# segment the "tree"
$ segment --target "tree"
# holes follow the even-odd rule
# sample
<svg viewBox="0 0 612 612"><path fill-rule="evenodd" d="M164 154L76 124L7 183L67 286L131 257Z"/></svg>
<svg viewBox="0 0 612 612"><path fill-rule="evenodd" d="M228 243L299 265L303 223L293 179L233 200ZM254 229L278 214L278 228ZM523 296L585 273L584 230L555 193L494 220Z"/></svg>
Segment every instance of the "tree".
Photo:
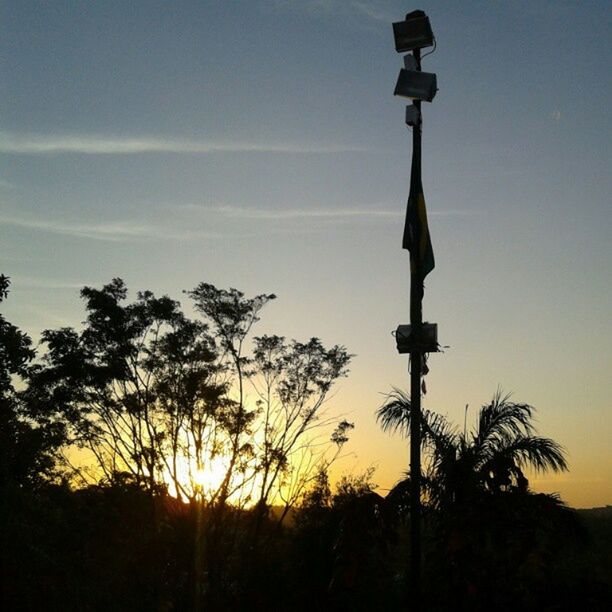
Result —
<svg viewBox="0 0 612 612"><path fill-rule="evenodd" d="M229 459L225 476L216 501L221 504L234 492L241 488L246 500L255 503L264 515L270 500L283 501L285 508L281 520L323 463L334 460L326 453L331 447L335 456L347 439L346 434L353 424L325 416L323 408L326 398L337 379L346 375L350 356L344 347L334 346L327 350L318 338L312 338L307 342L287 341L284 337L275 335L255 337L252 342L252 352L248 353L246 344L250 332L259 319L260 310L274 298L275 294L261 294L249 299L236 289L221 290L209 284L202 283L188 294L194 299L197 310L205 317L218 341L226 379L233 390L236 410L233 429L223 451ZM256 395L255 401L250 401L249 390ZM322 435L328 429L333 429L325 439Z"/></svg>
<svg viewBox="0 0 612 612"><path fill-rule="evenodd" d="M309 490L304 494L295 514L292 532L296 548L296 568L300 575L305 577L299 584L299 598L307 599L309 608L329 610L401 609L407 607L399 599L394 565L397 557L396 540L392 517L388 516L385 499L375 492L377 486L371 481L375 468L369 468L361 474L345 475L336 484L333 496L325 470L318 473Z"/></svg>
<svg viewBox="0 0 612 612"><path fill-rule="evenodd" d="M178 496L194 499L196 494L201 498L205 495L198 475L203 474L208 462L213 461L219 449L220 442L227 430L228 415L235 411L234 403L227 396L228 384L222 379L223 367L219 362L216 344L204 323L187 319L181 316L180 321L167 333L156 340L147 364L154 378L154 391L164 437L161 452L165 467L172 480L175 492Z"/></svg>
<svg viewBox="0 0 612 612"><path fill-rule="evenodd" d="M15 382L19 380L24 385L29 379L31 371L31 363L35 356L30 337L8 321L0 313L0 485L35 486L53 477L59 447L65 441L63 424L50 420L47 415L36 411L25 401L24 392L16 390ZM10 281L8 277L0 274L0 303L8 296Z"/></svg>
<svg viewBox="0 0 612 612"><path fill-rule="evenodd" d="M35 354L31 347L32 343L30 337L9 322L0 313L0 393L6 394L14 392L12 376L25 376L27 372L27 366ZM10 285L10 279L4 275L0 275L0 303L7 298Z"/></svg>
<svg viewBox="0 0 612 612"><path fill-rule="evenodd" d="M535 435L532 423L534 408L527 404L510 402L510 394L504 395L499 389L490 402L481 408L475 430L459 432L442 415L425 410L422 415L422 437L425 456L425 485L430 504L442 508L455 504L466 503L479 494L529 490L525 470L530 468L538 472L549 470L557 472L568 470L563 448L553 440ZM394 390L376 415L384 431L399 431L408 437L410 433L410 398L400 390Z"/></svg>
<svg viewBox="0 0 612 612"><path fill-rule="evenodd" d="M530 491L526 470L558 472L568 470L563 448L552 439L536 436L532 422L534 410L531 406L510 401L510 396L497 391L490 402L481 408L473 431L459 431L440 414L423 410L422 439L424 456L425 538L425 581L430 587L426 595L432 609L448 609L451 605L458 609L485 610L497 607L523 609L533 605L539 594L549 591L547 570L568 534L576 531L576 518L555 495L536 494ZM378 419L385 431L398 431L410 436L410 397L396 389L378 411ZM386 500L400 516L410 508L409 477L396 485Z"/></svg>
<svg viewBox="0 0 612 612"><path fill-rule="evenodd" d="M126 285L118 277L100 289L87 287L80 291L88 314L82 331L66 328L42 332L46 349L40 362L31 368L27 396L30 405L64 423L73 443L91 452L100 474L109 482L127 477L152 493L167 486L181 498L221 507L230 499L235 506L259 501L264 506L282 489L287 492L287 505L293 503L316 462L298 462L316 447L310 437L314 429L326 424L332 430L335 420L322 418L322 406L335 380L345 375L350 357L343 347L325 348L316 337L307 343L287 342L279 336L248 338L262 308L276 296L264 293L249 299L236 289L223 290L202 282L190 294L202 319L188 319L178 303L166 296L157 297L150 291L139 292L133 302L128 302ZM322 460L329 447L339 451L352 425L343 421L311 454ZM260 394L262 380L266 396L249 397L249 390Z"/></svg>
<svg viewBox="0 0 612 612"><path fill-rule="evenodd" d="M218 452L229 458L223 479L213 498L218 505L223 506L229 497L244 487L247 481L252 479L252 471L247 479L248 466L254 455L252 440L252 426L259 412L257 407L248 407L246 403L246 393L245 386L250 360L245 354L245 342L254 324L259 321L259 312L267 303L275 298L275 294L262 294L246 299L243 293L233 288L227 290L219 289L209 283L200 283L194 290L188 293L195 303L196 310L211 324L214 336L218 339L220 350L219 358L223 366L223 371L226 376L225 382L229 389L233 387L237 397L232 403L233 411L227 415L228 438L218 448ZM233 481L237 474L242 476L237 483ZM246 501L250 501L249 494Z"/></svg>
<svg viewBox="0 0 612 612"><path fill-rule="evenodd" d="M255 439L258 443L258 483L257 504L263 510L271 499L278 497L286 505L281 520L285 517L288 509L298 500L307 484L319 473L328 469L348 439L347 433L354 425L343 419L338 423L328 440L317 439L325 428L336 421L325 417L323 405L334 382L347 373L347 366L351 357L343 347L335 346L327 351L316 337L305 343L296 342L286 343L285 338L278 336L263 336L255 338L251 373L251 377L262 413ZM329 441L334 445L332 456L328 456Z"/></svg>
<svg viewBox="0 0 612 612"><path fill-rule="evenodd" d="M88 313L84 329L80 333L71 328L44 331L42 338L47 347L42 361L33 372L28 393L31 401L61 416L69 427L72 442L89 450L95 458L99 470L109 482L124 472L152 492L163 480L165 454L161 452L166 440L163 397L158 391L159 353L167 347L162 342L187 324L176 303L167 297L157 298L150 292L140 292L135 303L124 305L128 290L121 279L115 279L101 289L86 287L81 291Z"/></svg>

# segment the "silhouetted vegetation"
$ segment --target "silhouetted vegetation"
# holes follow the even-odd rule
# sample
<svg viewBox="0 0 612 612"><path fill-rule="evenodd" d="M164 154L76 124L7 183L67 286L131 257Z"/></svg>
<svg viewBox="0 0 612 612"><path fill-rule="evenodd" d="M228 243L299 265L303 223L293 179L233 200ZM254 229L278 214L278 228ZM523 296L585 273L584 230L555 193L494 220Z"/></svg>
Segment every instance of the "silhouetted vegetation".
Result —
<svg viewBox="0 0 612 612"><path fill-rule="evenodd" d="M1 605L5 610L410 610L408 589L410 500L406 478L384 497L378 494L372 470L329 483L329 469L347 443L352 424L327 412L325 403L335 382L347 373L350 356L343 347L325 348L316 337L303 343L276 336L251 336L271 293L248 298L240 292L202 284L189 294L199 318L188 318L177 301L142 291L130 304L124 283L117 278L100 289L83 288L87 317L80 329L45 330L37 355L30 337L0 316L0 461ZM474 432L459 432L439 414L426 411L423 427L425 465L424 586L427 610L611 610L612 511L571 511L556 497L530 491L525 468L565 470L564 450L554 441L536 435L532 424L533 408L497 393L482 409ZM395 391L378 413L384 428L410 434L409 397ZM9 280L0 275L0 302L8 296Z"/></svg>

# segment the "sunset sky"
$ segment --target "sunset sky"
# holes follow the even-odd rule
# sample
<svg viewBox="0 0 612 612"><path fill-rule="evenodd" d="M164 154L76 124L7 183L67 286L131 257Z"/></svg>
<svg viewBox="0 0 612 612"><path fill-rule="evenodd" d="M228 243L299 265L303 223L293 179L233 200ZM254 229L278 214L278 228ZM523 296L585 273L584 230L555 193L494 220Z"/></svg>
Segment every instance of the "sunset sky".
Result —
<svg viewBox="0 0 612 612"><path fill-rule="evenodd" d="M350 375L339 384L330 406L357 425L338 474L377 466L375 480L384 494L409 463L406 441L381 433L373 414L392 386L408 388L407 358L397 354L391 331L408 320L409 264L401 245L412 141L404 123L404 101L392 96L402 57L394 52L391 24L418 7L428 12L438 47L423 63L424 70L437 73L439 92L432 104L423 104L423 181L436 264L425 285L424 319L438 323L440 343L449 348L430 358L425 404L462 426L465 405L469 403L468 424L499 386L537 408L539 431L566 446L571 472L532 479L536 491L558 491L571 506L586 507L612 504L612 324L612 208L610 204L611 15L609 1L423 1L416 5L394 0L1 1L0 10L0 272L12 277L11 295L2 306L7 319L37 337L44 328L81 324L84 314L77 290L121 276L131 290L150 289L190 303L182 293L203 281L252 293L275 292L279 298L264 309L258 331L346 345L355 356Z"/></svg>

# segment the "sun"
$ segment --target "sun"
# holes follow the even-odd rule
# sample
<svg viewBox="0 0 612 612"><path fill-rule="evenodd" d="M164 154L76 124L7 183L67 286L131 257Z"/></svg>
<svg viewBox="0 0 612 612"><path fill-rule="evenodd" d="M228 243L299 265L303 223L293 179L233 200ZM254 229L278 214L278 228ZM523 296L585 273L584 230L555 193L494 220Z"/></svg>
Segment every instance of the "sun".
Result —
<svg viewBox="0 0 612 612"><path fill-rule="evenodd" d="M229 467L229 461L227 457L219 455L212 458L207 458L199 468L194 458L183 456L179 456L176 463L180 492L177 488L176 484L168 471L163 475L170 495L177 497L200 495L205 498L210 498L220 489Z"/></svg>
<svg viewBox="0 0 612 612"><path fill-rule="evenodd" d="M222 484L228 470L227 459L221 456L218 456L209 460L206 465L201 468L195 469L192 476L193 484L202 491L210 493L218 490Z"/></svg>

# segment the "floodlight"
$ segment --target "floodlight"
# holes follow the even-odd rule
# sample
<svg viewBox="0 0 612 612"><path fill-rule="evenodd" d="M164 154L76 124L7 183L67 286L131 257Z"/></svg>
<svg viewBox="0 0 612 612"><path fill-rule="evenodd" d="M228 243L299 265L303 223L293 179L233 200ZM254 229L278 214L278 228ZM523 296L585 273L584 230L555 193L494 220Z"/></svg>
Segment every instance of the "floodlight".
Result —
<svg viewBox="0 0 612 612"><path fill-rule="evenodd" d="M437 324L424 322L417 328L412 325L399 325L395 333L397 350L401 354L409 353L414 351L425 352L439 352L439 346L437 336Z"/></svg>
<svg viewBox="0 0 612 612"><path fill-rule="evenodd" d="M416 100L422 100L431 102L435 96L437 91L437 83L436 74L410 70L401 69L394 91L394 95L400 96Z"/></svg>
<svg viewBox="0 0 612 612"><path fill-rule="evenodd" d="M393 27L396 52L401 53L423 48L433 46L434 40L432 31L429 20L423 11L417 10L406 15L405 21L393 23Z"/></svg>

